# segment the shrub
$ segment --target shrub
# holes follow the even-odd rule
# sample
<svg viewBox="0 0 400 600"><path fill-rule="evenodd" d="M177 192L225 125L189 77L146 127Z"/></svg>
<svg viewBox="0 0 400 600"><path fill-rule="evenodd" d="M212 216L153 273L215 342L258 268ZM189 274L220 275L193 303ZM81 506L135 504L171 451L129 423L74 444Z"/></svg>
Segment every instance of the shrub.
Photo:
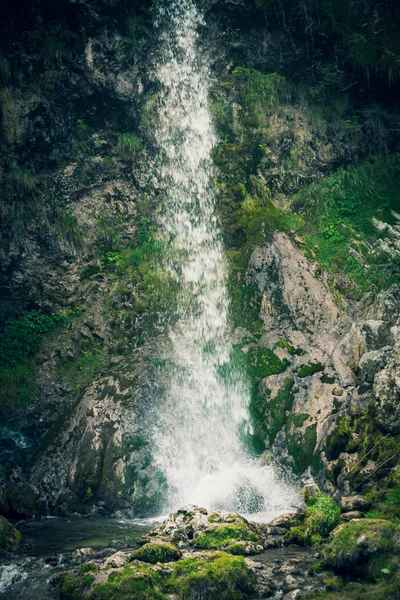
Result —
<svg viewBox="0 0 400 600"><path fill-rule="evenodd" d="M23 313L20 317L10 318L0 329L0 362L14 365L22 361L28 356L33 355L40 347L44 335L51 332L66 322L67 317L52 315L42 315L35 311Z"/></svg>
<svg viewBox="0 0 400 600"><path fill-rule="evenodd" d="M310 544L316 546L320 543L322 539L326 538L330 533L340 522L340 509L332 498L317 489L316 493L310 493L306 487L304 496L307 505L303 522L301 523L295 523L285 535L285 543L293 543L301 545Z"/></svg>
<svg viewBox="0 0 400 600"><path fill-rule="evenodd" d="M334 500L329 496L319 491L318 490L315 496L305 497L307 505L306 512L305 525L310 535L316 534L326 538L332 530L340 523L340 509Z"/></svg>
<svg viewBox="0 0 400 600"><path fill-rule="evenodd" d="M67 317L52 315L42 315L34 311L23 313L20 317L10 318L0 328L0 399L2 407L17 408L25 407L35 395L37 390L34 364L31 357L40 349L43 337L66 322Z"/></svg>

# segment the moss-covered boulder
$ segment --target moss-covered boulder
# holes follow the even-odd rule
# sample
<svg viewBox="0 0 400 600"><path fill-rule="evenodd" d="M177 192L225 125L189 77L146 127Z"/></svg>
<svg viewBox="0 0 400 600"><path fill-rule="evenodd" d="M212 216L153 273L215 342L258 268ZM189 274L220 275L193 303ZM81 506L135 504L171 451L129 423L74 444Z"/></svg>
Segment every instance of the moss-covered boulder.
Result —
<svg viewBox="0 0 400 600"><path fill-rule="evenodd" d="M357 519L341 525L333 531L329 545L323 550L324 564L328 567L340 572L345 572L362 567L374 568L372 562L379 557L388 557L392 555L400 554L400 525L389 521L378 519Z"/></svg>
<svg viewBox="0 0 400 600"><path fill-rule="evenodd" d="M243 557L239 556L232 556L223 552L215 552L207 556L187 558L177 563L174 570L167 581L166 587L181 600L204 598L208 600L238 600L247 597L253 591L254 579L252 574Z"/></svg>
<svg viewBox="0 0 400 600"><path fill-rule="evenodd" d="M209 549L222 550L236 554L248 555L257 553L263 549L263 532L261 528L248 521L237 513L222 510L218 510L210 514L205 509L190 505L169 515L163 523L153 529L139 540L146 546L158 546L165 543L171 545L179 544L181 548L190 547L209 550Z"/></svg>
<svg viewBox="0 0 400 600"><path fill-rule="evenodd" d="M52 582L59 588L61 600L80 600L84 597L88 600L166 600L172 596L178 600L197 600L201 598L209 600L245 600L254 590L254 575L242 556L235 556L222 552L196 554L172 564L151 566L135 563L110 572L106 565L95 566L92 562L81 566L78 571L63 573L56 576Z"/></svg>
<svg viewBox="0 0 400 600"><path fill-rule="evenodd" d="M160 563L166 563L178 560L182 557L182 552L173 544L165 542L160 542L156 543L148 543L132 553L132 559L153 564Z"/></svg>
<svg viewBox="0 0 400 600"><path fill-rule="evenodd" d="M18 550L22 548L22 538L21 534L15 527L11 525L8 520L0 516L0 553L4 551L9 551Z"/></svg>
<svg viewBox="0 0 400 600"><path fill-rule="evenodd" d="M260 537L255 528L244 520L239 522L236 518L234 523L211 523L207 529L194 538L193 544L196 548L211 549L223 549L234 554L243 554L245 555L257 553L263 548L260 544Z"/></svg>

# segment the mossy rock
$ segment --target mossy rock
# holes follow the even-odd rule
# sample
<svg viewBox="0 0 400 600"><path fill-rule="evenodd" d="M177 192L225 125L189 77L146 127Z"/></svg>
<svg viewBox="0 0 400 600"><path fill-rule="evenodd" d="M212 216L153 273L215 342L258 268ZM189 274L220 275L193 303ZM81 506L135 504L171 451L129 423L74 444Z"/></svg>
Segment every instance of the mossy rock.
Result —
<svg viewBox="0 0 400 600"><path fill-rule="evenodd" d="M336 589L321 593L309 593L302 597L302 600L393 600L400 597L400 579L392 581L386 581L382 580L378 582L352 582L339 584Z"/></svg>
<svg viewBox="0 0 400 600"><path fill-rule="evenodd" d="M211 600L244 600L254 592L254 576L242 556L235 556L222 552L213 552L183 559L166 567L131 564L111 573L105 582L103 578L103 570L99 572L100 578L96 584L96 577L82 565L78 571L59 574L53 582L59 587L61 600L80 600L84 597L89 600L167 600L172 596L178 600L197 600L202 597Z"/></svg>
<svg viewBox="0 0 400 600"><path fill-rule="evenodd" d="M8 503L14 512L20 515L23 515L30 518L35 511L36 504L38 497L33 488L28 483L24 482L21 484L11 486L7 488L6 487L5 496Z"/></svg>
<svg viewBox="0 0 400 600"><path fill-rule="evenodd" d="M249 363L249 372L251 376L257 379L261 379L284 372L291 362L286 359L281 360L271 349L255 347L250 349L247 356Z"/></svg>
<svg viewBox="0 0 400 600"><path fill-rule="evenodd" d="M348 572L354 569L366 566L378 557L386 557L392 554L400 554L400 525L389 521L377 519L356 519L342 525L333 531L329 545L324 549L323 558L326 566L338 572Z"/></svg>
<svg viewBox="0 0 400 600"><path fill-rule="evenodd" d="M176 563L174 570L166 582L166 588L181 600L194 600L200 598L207 598L207 600L237 600L246 598L253 592L254 584L254 577L242 556L232 556L223 552L216 552L204 557L190 557Z"/></svg>
<svg viewBox="0 0 400 600"><path fill-rule="evenodd" d="M244 522L238 522L234 523L222 524L220 525L216 524L211 526L206 530L200 533L193 541L193 545L198 548L207 549L227 549L240 542L250 542L259 543L260 539L256 532L252 530L248 524ZM243 543L239 545L243 547Z"/></svg>
<svg viewBox="0 0 400 600"><path fill-rule="evenodd" d="M156 572L152 573L146 569L134 569L130 567L125 567L124 569L110 574L106 583L95 584L95 577L92 573L82 572L63 573L58 576L54 582L59 588L61 600L81 600L86 597L89 600L137 600L167 600L167 597L158 590L157 585L160 576Z"/></svg>
<svg viewBox="0 0 400 600"><path fill-rule="evenodd" d="M165 542L161 542L159 543L148 543L132 553L132 560L137 560L153 564L160 563L166 563L178 560L182 557L182 553L175 545Z"/></svg>
<svg viewBox="0 0 400 600"><path fill-rule="evenodd" d="M318 363L313 363L301 365L297 370L297 375L301 378L303 378L314 375L315 373L322 372L326 366L321 363L317 362Z"/></svg>
<svg viewBox="0 0 400 600"><path fill-rule="evenodd" d="M11 525L8 520L0 516L0 552L5 551L10 551L17 550L22 548L22 538L21 534L15 527Z"/></svg>
<svg viewBox="0 0 400 600"><path fill-rule="evenodd" d="M303 472L311 463L317 439L317 426L315 422L314 424L310 425L303 430L298 430L290 434L287 443L287 449L289 454L293 460L293 471L298 474Z"/></svg>

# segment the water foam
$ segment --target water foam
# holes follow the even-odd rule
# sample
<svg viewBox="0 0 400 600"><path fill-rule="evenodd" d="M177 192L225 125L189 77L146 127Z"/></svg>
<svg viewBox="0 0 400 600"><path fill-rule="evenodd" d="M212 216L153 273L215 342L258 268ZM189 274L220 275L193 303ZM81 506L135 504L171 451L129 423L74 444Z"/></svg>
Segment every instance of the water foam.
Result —
<svg viewBox="0 0 400 600"><path fill-rule="evenodd" d="M249 459L243 444L244 437L251 433L248 386L243 376L230 365L229 308L226 280L227 269L220 232L215 214L214 173L211 154L216 142L208 101L211 78L208 62L198 43L198 29L203 23L203 17L192 0L157 0L155 6L160 42L156 73L160 88L155 137L158 148L158 174L164 195L165 207L160 223L169 251L165 259L166 268L179 284L179 317L170 330L167 354L169 368L163 373L167 389L153 433L154 455L158 466L166 476L169 490L168 508L173 509L191 503L202 505L209 509L224 508L261 515L267 519L290 509L294 491L281 482L272 467L263 467L256 461Z"/></svg>

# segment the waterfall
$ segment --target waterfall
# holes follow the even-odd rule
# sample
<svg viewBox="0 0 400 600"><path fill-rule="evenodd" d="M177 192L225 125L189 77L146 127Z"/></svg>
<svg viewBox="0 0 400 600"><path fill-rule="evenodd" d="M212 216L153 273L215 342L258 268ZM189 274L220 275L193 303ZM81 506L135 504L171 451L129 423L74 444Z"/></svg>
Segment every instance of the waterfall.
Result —
<svg viewBox="0 0 400 600"><path fill-rule="evenodd" d="M198 45L198 29L203 23L203 16L192 0L156 0L155 7L160 48L155 71L159 86L158 117L155 124L155 139L158 149L158 175L163 195L163 212L160 218L160 228L166 245L165 268L179 283L179 314L169 331L169 341L165 355L167 359L163 374L166 392L159 408L153 434L153 454L157 465L166 477L169 491L168 508L172 510L189 503L199 504L209 509L221 507L269 517L289 510L293 491L278 480L274 470L248 458L243 441L251 431L248 386L242 375L230 365L229 308L226 280L227 269L220 232L214 210L215 198L211 153L216 141L208 104L211 76L207 58Z"/></svg>

